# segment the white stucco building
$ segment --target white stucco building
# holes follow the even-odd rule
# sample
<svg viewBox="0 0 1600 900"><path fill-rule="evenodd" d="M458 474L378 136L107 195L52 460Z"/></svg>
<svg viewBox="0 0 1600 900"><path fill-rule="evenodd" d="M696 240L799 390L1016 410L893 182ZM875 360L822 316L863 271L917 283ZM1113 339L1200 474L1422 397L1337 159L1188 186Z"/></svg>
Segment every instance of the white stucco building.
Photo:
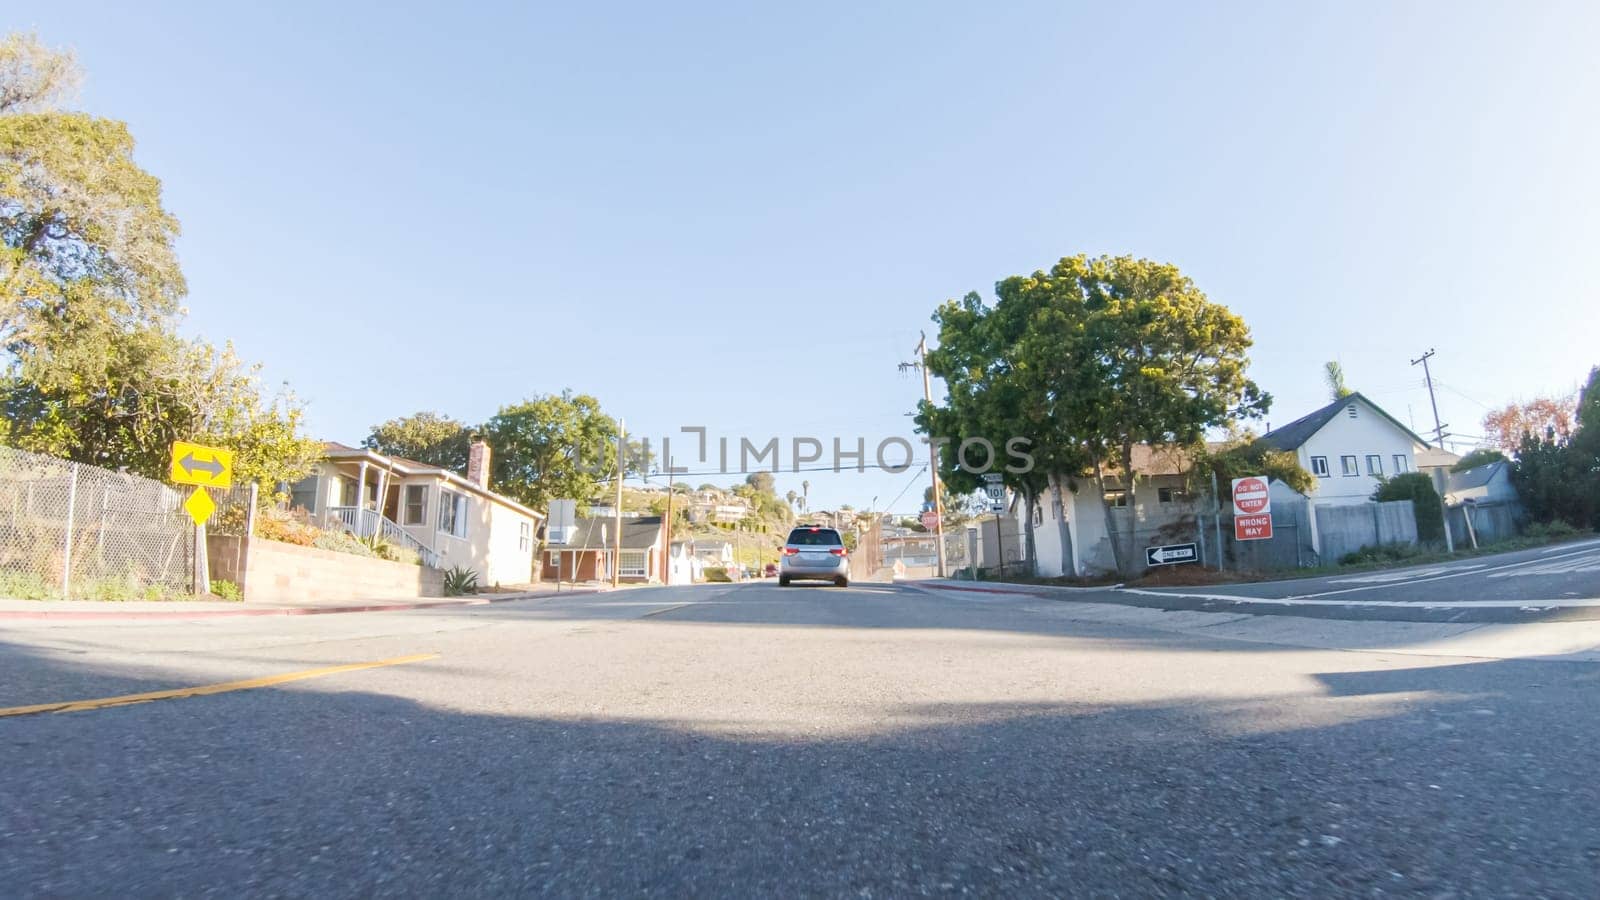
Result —
<svg viewBox="0 0 1600 900"><path fill-rule="evenodd" d="M533 580L533 562L543 515L489 489L489 447L480 441L473 443L466 476L442 467L332 442L325 443L324 458L314 466L312 474L290 487L290 506L304 510L313 521L325 527L342 527L362 537L380 532L387 540L417 552L426 565L447 569L458 566L476 572L481 586L524 584Z"/></svg>
<svg viewBox="0 0 1600 900"><path fill-rule="evenodd" d="M1317 487L1312 496L1318 503L1339 504L1366 502L1375 491L1381 479L1419 470L1417 456L1430 448L1428 443L1357 391L1263 436L1260 440L1276 449L1296 453L1300 465L1317 478Z"/></svg>

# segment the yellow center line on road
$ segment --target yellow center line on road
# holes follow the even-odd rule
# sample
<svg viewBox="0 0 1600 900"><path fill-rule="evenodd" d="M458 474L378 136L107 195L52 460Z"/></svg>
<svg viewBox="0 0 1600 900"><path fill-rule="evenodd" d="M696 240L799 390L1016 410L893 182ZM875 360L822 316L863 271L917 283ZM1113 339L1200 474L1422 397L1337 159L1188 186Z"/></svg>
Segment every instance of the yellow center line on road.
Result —
<svg viewBox="0 0 1600 900"><path fill-rule="evenodd" d="M40 714L85 711L171 699L182 699L236 691L269 687L296 681L355 671L420 662L437 658L439 653L425 653L375 661L326 667L257 678L207 685L93 699L0 708L0 718Z"/></svg>

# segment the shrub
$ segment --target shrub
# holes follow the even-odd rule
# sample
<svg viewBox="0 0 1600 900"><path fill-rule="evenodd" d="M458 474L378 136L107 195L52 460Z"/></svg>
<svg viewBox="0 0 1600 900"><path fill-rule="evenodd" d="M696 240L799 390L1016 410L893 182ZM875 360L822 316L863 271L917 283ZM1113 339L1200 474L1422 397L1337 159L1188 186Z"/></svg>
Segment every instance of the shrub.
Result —
<svg viewBox="0 0 1600 900"><path fill-rule="evenodd" d="M322 549L337 551L370 558L376 558L376 554L364 543L359 539L347 532L341 531L318 531L313 539L312 546Z"/></svg>
<svg viewBox="0 0 1600 900"><path fill-rule="evenodd" d="M274 508L268 507L260 510L256 523L255 536L268 540L272 540L300 546L314 546L320 530L296 519L288 513Z"/></svg>
<svg viewBox="0 0 1600 900"><path fill-rule="evenodd" d="M243 601L242 592L238 585L228 580L212 580L211 585L211 593L223 600L230 601Z"/></svg>
<svg viewBox="0 0 1600 900"><path fill-rule="evenodd" d="M476 593L479 589L476 572L456 565L444 573L443 588L446 596L459 596Z"/></svg>
<svg viewBox="0 0 1600 900"><path fill-rule="evenodd" d="M1422 473L1412 472L1382 480L1372 496L1373 500L1380 502L1407 500L1413 501L1418 540L1425 543L1441 543L1444 538L1444 524L1441 500L1430 477Z"/></svg>
<svg viewBox="0 0 1600 900"><path fill-rule="evenodd" d="M1451 472L1464 472L1490 463L1507 461L1505 455L1498 450L1485 448L1475 450L1463 457L1451 467Z"/></svg>
<svg viewBox="0 0 1600 900"><path fill-rule="evenodd" d="M83 599L103 601L120 601L133 599L141 595L141 591L129 577L104 577L88 581L80 586L74 593Z"/></svg>
<svg viewBox="0 0 1600 900"><path fill-rule="evenodd" d="M0 597L25 600L45 600L58 598L60 590L59 583L52 585L43 578L30 573L10 572L0 571Z"/></svg>
<svg viewBox="0 0 1600 900"><path fill-rule="evenodd" d="M1553 539L1569 537L1580 533L1579 529L1561 520L1556 520L1546 523L1535 522L1529 525L1524 529L1525 536L1535 538L1546 538Z"/></svg>
<svg viewBox="0 0 1600 900"><path fill-rule="evenodd" d="M1391 543L1380 545L1365 545L1357 550L1344 554L1339 560L1340 566L1374 563L1403 561L1417 556L1423 551L1415 545L1404 543Z"/></svg>
<svg viewBox="0 0 1600 900"><path fill-rule="evenodd" d="M731 582L731 577L725 567L707 567L702 570L703 577L706 582Z"/></svg>

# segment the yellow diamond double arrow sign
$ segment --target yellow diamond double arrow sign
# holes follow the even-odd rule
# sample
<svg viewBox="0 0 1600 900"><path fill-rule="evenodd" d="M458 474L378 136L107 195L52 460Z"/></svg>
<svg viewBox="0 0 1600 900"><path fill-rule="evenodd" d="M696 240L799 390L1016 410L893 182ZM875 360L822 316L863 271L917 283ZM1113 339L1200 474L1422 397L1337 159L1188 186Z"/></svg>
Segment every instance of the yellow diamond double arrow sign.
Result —
<svg viewBox="0 0 1600 900"><path fill-rule="evenodd" d="M204 524L215 511L216 505L207 492L205 487L230 488L232 483L233 465L233 453L229 450L181 441L174 441L168 475L174 483L196 485L197 488L184 504L184 508L197 525Z"/></svg>
<svg viewBox="0 0 1600 900"><path fill-rule="evenodd" d="M174 441L168 475L173 482L208 487L231 488L233 469L233 452L228 450L180 441Z"/></svg>

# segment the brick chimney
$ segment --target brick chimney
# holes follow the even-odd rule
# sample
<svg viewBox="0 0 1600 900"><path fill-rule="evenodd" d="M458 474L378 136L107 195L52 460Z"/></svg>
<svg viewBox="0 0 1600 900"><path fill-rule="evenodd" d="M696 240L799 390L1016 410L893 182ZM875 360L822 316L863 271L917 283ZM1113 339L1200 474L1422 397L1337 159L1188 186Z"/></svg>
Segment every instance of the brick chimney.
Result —
<svg viewBox="0 0 1600 900"><path fill-rule="evenodd" d="M468 480L487 490L489 482L491 452L488 444L479 436L474 435L470 445L467 475Z"/></svg>

